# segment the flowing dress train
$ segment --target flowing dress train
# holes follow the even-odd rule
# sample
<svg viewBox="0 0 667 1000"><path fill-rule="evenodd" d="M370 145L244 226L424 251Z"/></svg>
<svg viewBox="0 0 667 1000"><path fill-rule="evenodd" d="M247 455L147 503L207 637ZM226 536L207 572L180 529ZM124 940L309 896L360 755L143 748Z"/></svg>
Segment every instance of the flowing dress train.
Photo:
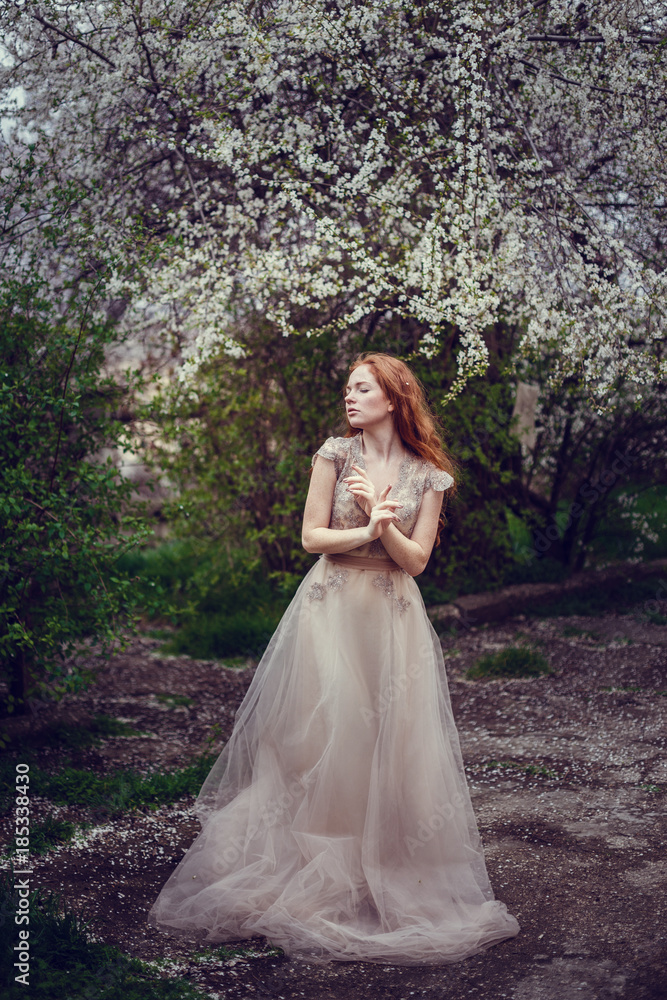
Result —
<svg viewBox="0 0 667 1000"><path fill-rule="evenodd" d="M358 960L399 964L439 964L460 960L519 932L518 922L492 893L466 781L440 646L415 581L391 561L379 541L345 555L321 557L307 573L270 642L236 716L233 733L203 785L195 807L203 828L165 885L149 914L149 924L170 933L214 943L263 935L289 955L317 963ZM331 527L368 523L366 517L340 483L353 463L364 466L359 438L329 439L317 455L335 462L338 476ZM425 488L446 489L449 476L415 456L406 461L391 496L404 503L401 531L411 533Z"/></svg>

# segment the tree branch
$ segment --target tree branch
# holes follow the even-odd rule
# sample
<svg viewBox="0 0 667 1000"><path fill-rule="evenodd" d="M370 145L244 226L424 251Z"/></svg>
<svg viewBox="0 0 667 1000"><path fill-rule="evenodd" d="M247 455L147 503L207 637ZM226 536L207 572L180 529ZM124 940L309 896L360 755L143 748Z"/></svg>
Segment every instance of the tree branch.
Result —
<svg viewBox="0 0 667 1000"><path fill-rule="evenodd" d="M566 35L546 34L541 35L530 35L526 36L526 41L539 42L548 42L577 44L597 44L601 43L606 44L605 39L602 35L575 37ZM656 36L645 36L635 33L631 33L631 37L635 40L641 43L654 45L658 45L663 43L666 39Z"/></svg>
<svg viewBox="0 0 667 1000"><path fill-rule="evenodd" d="M614 91L608 88L604 88L589 84L585 84L579 81L571 80L553 72L549 72L550 78L558 80L569 85L580 86L587 86L589 90L615 95ZM535 65L527 60L523 59L518 59L517 61L532 70L536 75L539 71Z"/></svg>
<svg viewBox="0 0 667 1000"><path fill-rule="evenodd" d="M112 69L116 69L115 64L106 56L76 36L68 32L49 22L38 14L31 13L30 16L44 27L84 48L92 54L107 63Z"/></svg>

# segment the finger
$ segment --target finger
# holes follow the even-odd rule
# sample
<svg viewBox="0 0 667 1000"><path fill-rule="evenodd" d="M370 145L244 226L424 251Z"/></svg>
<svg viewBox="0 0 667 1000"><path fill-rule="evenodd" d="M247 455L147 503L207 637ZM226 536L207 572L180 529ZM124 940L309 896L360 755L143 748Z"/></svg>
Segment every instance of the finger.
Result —
<svg viewBox="0 0 667 1000"><path fill-rule="evenodd" d="M357 475L363 478L370 482L368 474L365 470L360 467L356 465L352 465L351 468L356 471Z"/></svg>
<svg viewBox="0 0 667 1000"><path fill-rule="evenodd" d="M394 512L390 510L379 510L375 507L373 516L375 520L400 520L400 517Z"/></svg>

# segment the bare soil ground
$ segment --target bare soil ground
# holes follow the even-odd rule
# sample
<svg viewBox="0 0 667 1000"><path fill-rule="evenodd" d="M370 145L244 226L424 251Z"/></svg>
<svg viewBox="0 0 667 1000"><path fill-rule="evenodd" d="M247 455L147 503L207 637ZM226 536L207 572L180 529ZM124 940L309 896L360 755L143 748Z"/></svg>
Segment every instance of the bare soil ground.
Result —
<svg viewBox="0 0 667 1000"><path fill-rule="evenodd" d="M647 624L640 617L608 615L594 618L515 619L443 637L451 695L493 887L522 925L521 935L465 962L439 967L406 967L343 962L320 968L273 954L264 938L242 943L241 958L202 957L197 946L162 935L146 926L146 915L159 890L197 834L191 798L155 811L139 810L94 827L75 841L34 860L33 886L51 888L88 913L96 936L143 960L163 962L162 973L187 976L211 997L223 1000L345 1000L365 996L403 1000L422 997L445 1000L663 1000L667 995L665 904L665 794L667 787L667 626ZM54 707L42 706L33 720L14 720L12 727L40 727L56 721L85 722L100 712L127 721L147 735L108 738L100 746L67 753L73 765L103 773L123 766L146 773L157 767L173 771L201 753L215 723L220 726L216 748L224 744L253 670L159 654L160 641L143 635L107 663L90 661L99 671L93 688ZM542 649L554 673L533 679L467 681L464 672L481 656L518 640ZM96 820L88 810L33 799L33 823L49 815L81 822ZM45 747L39 758L43 767L56 765L63 751ZM1 832L7 843L10 816Z"/></svg>

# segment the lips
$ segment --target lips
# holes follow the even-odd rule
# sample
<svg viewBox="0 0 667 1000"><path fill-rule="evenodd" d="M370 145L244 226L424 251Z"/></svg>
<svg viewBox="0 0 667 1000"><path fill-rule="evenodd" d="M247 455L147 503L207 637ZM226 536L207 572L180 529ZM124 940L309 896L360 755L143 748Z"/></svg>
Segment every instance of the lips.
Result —
<svg viewBox="0 0 667 1000"><path fill-rule="evenodd" d="M358 411L355 409L348 409L347 414L349 416L356 414Z"/></svg>

